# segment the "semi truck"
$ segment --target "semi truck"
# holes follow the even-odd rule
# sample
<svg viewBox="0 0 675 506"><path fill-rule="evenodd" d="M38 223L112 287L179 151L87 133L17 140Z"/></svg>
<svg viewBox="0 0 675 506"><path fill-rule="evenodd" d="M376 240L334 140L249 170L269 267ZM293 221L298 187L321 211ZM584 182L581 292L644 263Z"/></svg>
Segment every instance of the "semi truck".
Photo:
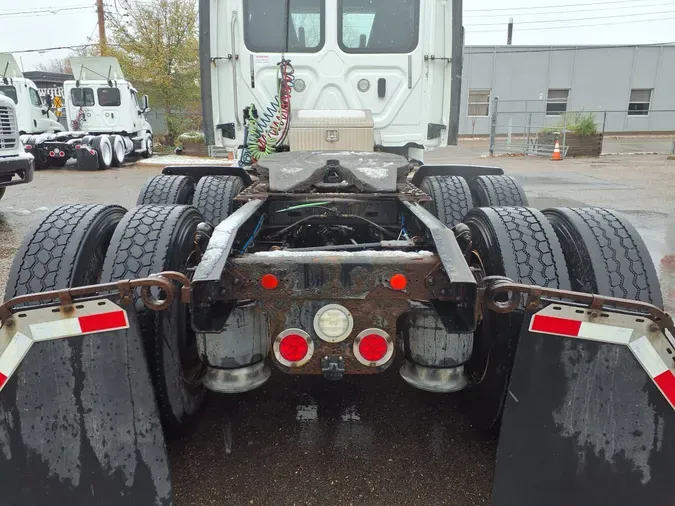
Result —
<svg viewBox="0 0 675 506"><path fill-rule="evenodd" d="M7 96L0 85L0 200L4 195L8 187L32 182L34 170L34 160L32 155L24 152L20 139L14 98L11 93Z"/></svg>
<svg viewBox="0 0 675 506"><path fill-rule="evenodd" d="M240 152L240 165L169 167L142 186L135 206L69 204L52 211L26 237L12 264L0 316L0 476L5 504L174 504L166 441L186 434L210 391L210 403L274 382L273 368L302 379L314 375L336 382L350 375L367 384L373 376L395 366L403 383L442 396L457 395L477 426L498 439L491 504L495 506L595 506L599 504L671 506L675 501L671 467L675 452L675 324L665 311L658 276L644 240L623 215L601 207L533 209L520 183L497 167L454 164L418 164L425 150L456 142L462 46L462 2L445 0L199 0L205 123L216 147ZM401 503L416 503L400 486Z"/></svg>
<svg viewBox="0 0 675 506"><path fill-rule="evenodd" d="M21 138L25 150L33 154L37 169L65 166L68 160L75 159L77 167L85 169L104 169L114 166L120 166L128 155L135 153L147 158L153 154L153 130L145 118L149 110L148 97L145 95L139 99L137 90L125 79L117 59L113 57L71 57L71 65L75 79L64 82L64 99L66 120L70 130L65 129L50 110L51 103L43 101L34 83L25 78L12 55L4 54L0 56L0 66L5 91L15 100Z"/></svg>

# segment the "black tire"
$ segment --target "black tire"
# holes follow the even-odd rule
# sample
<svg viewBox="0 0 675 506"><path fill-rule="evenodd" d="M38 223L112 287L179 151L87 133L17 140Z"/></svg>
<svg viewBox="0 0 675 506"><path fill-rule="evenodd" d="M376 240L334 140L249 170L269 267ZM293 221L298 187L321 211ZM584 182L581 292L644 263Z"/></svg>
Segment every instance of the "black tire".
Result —
<svg viewBox="0 0 675 506"><path fill-rule="evenodd" d="M14 258L9 274L5 295L6 299L19 295L97 283L99 281L107 248L117 225L125 214L125 209L119 206L85 205L66 205L57 208L49 214L26 236Z"/></svg>
<svg viewBox="0 0 675 506"><path fill-rule="evenodd" d="M49 158L43 147L41 147L41 142L39 142L39 136L31 136L28 140L27 144L32 145L32 150L30 151L34 157L34 162L35 170L41 170L45 169L49 167Z"/></svg>
<svg viewBox="0 0 675 506"><path fill-rule="evenodd" d="M473 185L474 195L474 202L477 207L491 207L495 206L504 207L508 206L527 207L529 204L523 188L517 180L511 176L499 175L491 176L478 176Z"/></svg>
<svg viewBox="0 0 675 506"><path fill-rule="evenodd" d="M192 203L204 217L206 221L216 226L234 211L234 199L245 187L242 179L236 176L207 176L201 178L196 187Z"/></svg>
<svg viewBox="0 0 675 506"><path fill-rule="evenodd" d="M147 133L145 137L145 140L146 150L141 153L142 158L149 158L153 155L154 151L154 143L152 134L148 133Z"/></svg>
<svg viewBox="0 0 675 506"><path fill-rule="evenodd" d="M431 176L424 179L420 185L420 189L432 198L432 203L429 210L442 222L448 227L451 228L457 224L462 222L469 210L473 208L473 201L469 187L465 179L457 176Z"/></svg>
<svg viewBox="0 0 675 506"><path fill-rule="evenodd" d="M176 298L168 309L158 312L145 309L136 299L139 323L162 422L168 434L175 434L196 412L202 403L205 392L201 384L201 364L197 351L195 336L190 327L188 307ZM113 237L104 264L102 278L103 282L137 278L168 270L186 272L186 264L193 247L193 236L197 226L204 218L191 206L146 205L136 207L128 212L122 220Z"/></svg>
<svg viewBox="0 0 675 506"><path fill-rule="evenodd" d="M534 209L518 207L496 207L492 208L476 208L469 213L464 221L471 230L476 265L482 266L486 275L497 275L506 276L517 282L561 289L571 289L571 284L562 248L553 229L543 214ZM475 332L473 354L466 367L473 383L465 392L465 398L476 424L484 430L490 430L498 427L506 398L508 385L524 314L521 310L507 314L499 314L487 311Z"/></svg>
<svg viewBox="0 0 675 506"><path fill-rule="evenodd" d="M92 148L97 152L99 169L102 170L109 169L112 163L113 151L111 141L109 135L100 135L93 138L91 142Z"/></svg>
<svg viewBox="0 0 675 506"><path fill-rule="evenodd" d="M126 151L125 144L123 138L119 135L113 135L110 137L112 146L112 167L121 167L125 159L125 155Z"/></svg>
<svg viewBox="0 0 675 506"><path fill-rule="evenodd" d="M572 290L648 302L662 308L663 302L659 279L649 252L639 233L626 219L610 210L599 208L554 208L543 211L556 233L563 249L572 281Z"/></svg>
<svg viewBox="0 0 675 506"><path fill-rule="evenodd" d="M187 205L191 204L195 189L194 180L188 176L159 175L153 177L148 180L139 193L137 200L137 205Z"/></svg>

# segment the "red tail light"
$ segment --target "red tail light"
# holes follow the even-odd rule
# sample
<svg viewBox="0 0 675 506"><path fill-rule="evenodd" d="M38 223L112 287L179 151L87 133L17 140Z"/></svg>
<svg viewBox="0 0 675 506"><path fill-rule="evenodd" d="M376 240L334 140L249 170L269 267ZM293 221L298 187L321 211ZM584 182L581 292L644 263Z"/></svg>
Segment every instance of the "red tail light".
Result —
<svg viewBox="0 0 675 506"><path fill-rule="evenodd" d="M60 158L61 157L65 157L65 152L61 151L59 153Z"/></svg>
<svg viewBox="0 0 675 506"><path fill-rule="evenodd" d="M402 274L394 274L390 279L390 285L393 290L401 291L405 289L407 285L407 277Z"/></svg>
<svg viewBox="0 0 675 506"><path fill-rule="evenodd" d="M384 364L390 360L394 352L393 342L388 333L380 329L372 328L365 330L356 336L353 347L354 355L359 362L367 366L376 367Z"/></svg>
<svg viewBox="0 0 675 506"><path fill-rule="evenodd" d="M32 145L26 145L25 144L24 149L28 150L32 150Z"/></svg>
<svg viewBox="0 0 675 506"><path fill-rule="evenodd" d="M279 284L279 280L275 275L271 274L266 274L261 277L261 285L264 289L268 290L272 290L277 288Z"/></svg>
<svg viewBox="0 0 675 506"><path fill-rule="evenodd" d="M81 149L82 146L81 145L77 145L76 144L75 149Z"/></svg>
<svg viewBox="0 0 675 506"><path fill-rule="evenodd" d="M95 156L97 154L95 150L91 149L88 150L91 155Z"/></svg>
<svg viewBox="0 0 675 506"><path fill-rule="evenodd" d="M275 340L273 347L274 354L279 363L288 367L299 367L306 364L312 357L314 350L314 344L309 334L302 330L298 329L289 329L280 333Z"/></svg>
<svg viewBox="0 0 675 506"><path fill-rule="evenodd" d="M54 157L55 156L55 152L54 151L50 151L49 153L50 157Z"/></svg>

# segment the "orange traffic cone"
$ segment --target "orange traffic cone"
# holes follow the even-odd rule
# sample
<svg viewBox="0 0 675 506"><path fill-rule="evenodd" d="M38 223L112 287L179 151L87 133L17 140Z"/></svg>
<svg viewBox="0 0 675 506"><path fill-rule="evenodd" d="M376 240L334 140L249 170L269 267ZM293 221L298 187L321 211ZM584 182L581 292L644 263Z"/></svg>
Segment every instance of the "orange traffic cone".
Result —
<svg viewBox="0 0 675 506"><path fill-rule="evenodd" d="M556 139L553 153L551 159L551 160L555 161L559 161L562 160L560 148L559 141Z"/></svg>

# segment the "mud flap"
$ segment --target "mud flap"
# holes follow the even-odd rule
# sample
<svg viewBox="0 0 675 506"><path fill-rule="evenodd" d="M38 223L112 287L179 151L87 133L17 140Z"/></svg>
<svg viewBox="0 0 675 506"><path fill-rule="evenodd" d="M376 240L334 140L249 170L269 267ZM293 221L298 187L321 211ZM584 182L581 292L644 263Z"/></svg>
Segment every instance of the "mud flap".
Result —
<svg viewBox="0 0 675 506"><path fill-rule="evenodd" d="M166 448L134 310L127 305L128 329L30 343L29 337L19 336L27 343L27 353L16 370L2 373L10 376L0 392L0 474L1 504L8 506L31 505L36 506L61 504L77 506L138 505L172 505L171 486ZM7 366L7 352L21 347L13 337L0 358L0 369ZM18 313L14 326L21 332L35 331L35 325L25 324ZM102 299L93 302L101 305Z"/></svg>
<svg viewBox="0 0 675 506"><path fill-rule="evenodd" d="M672 342L649 320L631 315L591 311L561 304L553 304L527 316L519 342L500 433L491 505L496 506L571 506L629 505L672 506L675 502L672 465L675 460L675 383Z"/></svg>

